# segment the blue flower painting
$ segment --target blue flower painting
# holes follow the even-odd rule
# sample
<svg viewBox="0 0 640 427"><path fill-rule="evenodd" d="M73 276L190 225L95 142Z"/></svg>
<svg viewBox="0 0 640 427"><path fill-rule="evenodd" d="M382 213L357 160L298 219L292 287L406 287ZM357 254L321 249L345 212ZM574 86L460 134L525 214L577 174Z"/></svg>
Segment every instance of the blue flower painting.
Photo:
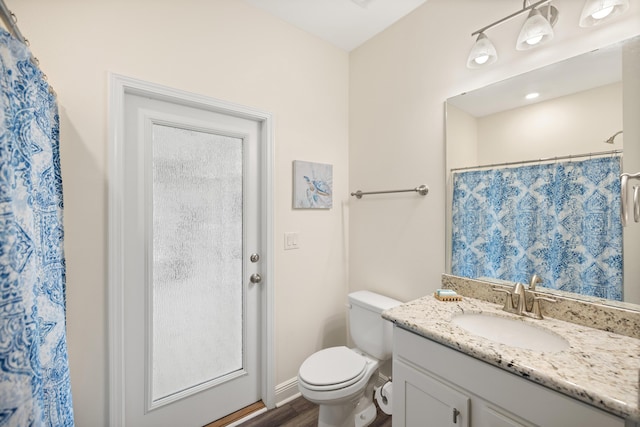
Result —
<svg viewBox="0 0 640 427"><path fill-rule="evenodd" d="M301 161L294 161L293 166L294 171L293 194L293 208L313 208L328 209L332 208L332 190L333 186L332 169L333 165Z"/></svg>

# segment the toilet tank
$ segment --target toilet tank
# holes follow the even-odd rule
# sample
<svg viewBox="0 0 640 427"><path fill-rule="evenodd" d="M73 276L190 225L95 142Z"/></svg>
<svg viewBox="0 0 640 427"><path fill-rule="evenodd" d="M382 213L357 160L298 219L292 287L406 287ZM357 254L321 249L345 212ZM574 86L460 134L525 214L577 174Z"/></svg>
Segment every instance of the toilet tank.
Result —
<svg viewBox="0 0 640 427"><path fill-rule="evenodd" d="M392 350L392 334L393 326L391 322L386 320L381 317L381 313L386 310L403 303L397 300L369 291L357 291L348 295L349 307L349 325L351 337L357 348L374 357L379 360L386 360L391 358Z"/></svg>

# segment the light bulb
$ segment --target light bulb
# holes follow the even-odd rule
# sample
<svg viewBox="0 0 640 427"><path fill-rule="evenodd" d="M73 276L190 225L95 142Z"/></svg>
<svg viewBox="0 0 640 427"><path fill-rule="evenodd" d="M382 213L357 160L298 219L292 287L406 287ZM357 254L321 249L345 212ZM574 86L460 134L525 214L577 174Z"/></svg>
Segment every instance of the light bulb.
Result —
<svg viewBox="0 0 640 427"><path fill-rule="evenodd" d="M526 43L529 45L533 45L537 44L542 40L543 36L541 34L540 36L532 37L526 40Z"/></svg>
<svg viewBox="0 0 640 427"><path fill-rule="evenodd" d="M593 13L591 15L594 19L599 20L604 18L608 16L613 10L614 6L609 6Z"/></svg>
<svg viewBox="0 0 640 427"><path fill-rule="evenodd" d="M481 65L485 63L489 59L489 55L483 55L474 59L475 62L479 65Z"/></svg>

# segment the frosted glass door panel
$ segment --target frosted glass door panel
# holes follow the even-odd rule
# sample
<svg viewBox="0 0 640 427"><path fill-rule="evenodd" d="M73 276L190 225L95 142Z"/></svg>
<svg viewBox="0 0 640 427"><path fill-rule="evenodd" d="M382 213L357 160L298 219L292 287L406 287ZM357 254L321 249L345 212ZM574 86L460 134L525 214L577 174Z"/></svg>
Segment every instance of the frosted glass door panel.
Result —
<svg viewBox="0 0 640 427"><path fill-rule="evenodd" d="M153 211L152 250L152 335L151 358L152 368L151 401L155 402L166 397L198 391L208 385L216 385L243 368L243 293L242 279L243 205L243 162L242 139L193 130L154 124L152 131Z"/></svg>

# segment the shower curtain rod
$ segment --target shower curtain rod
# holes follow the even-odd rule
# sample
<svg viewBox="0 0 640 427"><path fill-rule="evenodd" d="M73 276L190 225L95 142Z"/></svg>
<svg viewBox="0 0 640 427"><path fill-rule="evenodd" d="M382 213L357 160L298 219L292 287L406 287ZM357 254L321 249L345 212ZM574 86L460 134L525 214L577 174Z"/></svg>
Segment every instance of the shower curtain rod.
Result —
<svg viewBox="0 0 640 427"><path fill-rule="evenodd" d="M452 172L461 171L474 169L478 169L501 166L520 165L533 163L557 161L558 160L567 160L586 157L600 156L622 154L624 150L620 149L613 150L587 153L583 154L559 156L555 157L543 158L531 160L518 161L499 163L453 168L449 171Z"/></svg>
<svg viewBox="0 0 640 427"><path fill-rule="evenodd" d="M21 42L28 45L29 44L22 34L17 25L17 21L16 17L7 7L4 0L0 0L0 17L4 23L11 34L12 34Z"/></svg>

